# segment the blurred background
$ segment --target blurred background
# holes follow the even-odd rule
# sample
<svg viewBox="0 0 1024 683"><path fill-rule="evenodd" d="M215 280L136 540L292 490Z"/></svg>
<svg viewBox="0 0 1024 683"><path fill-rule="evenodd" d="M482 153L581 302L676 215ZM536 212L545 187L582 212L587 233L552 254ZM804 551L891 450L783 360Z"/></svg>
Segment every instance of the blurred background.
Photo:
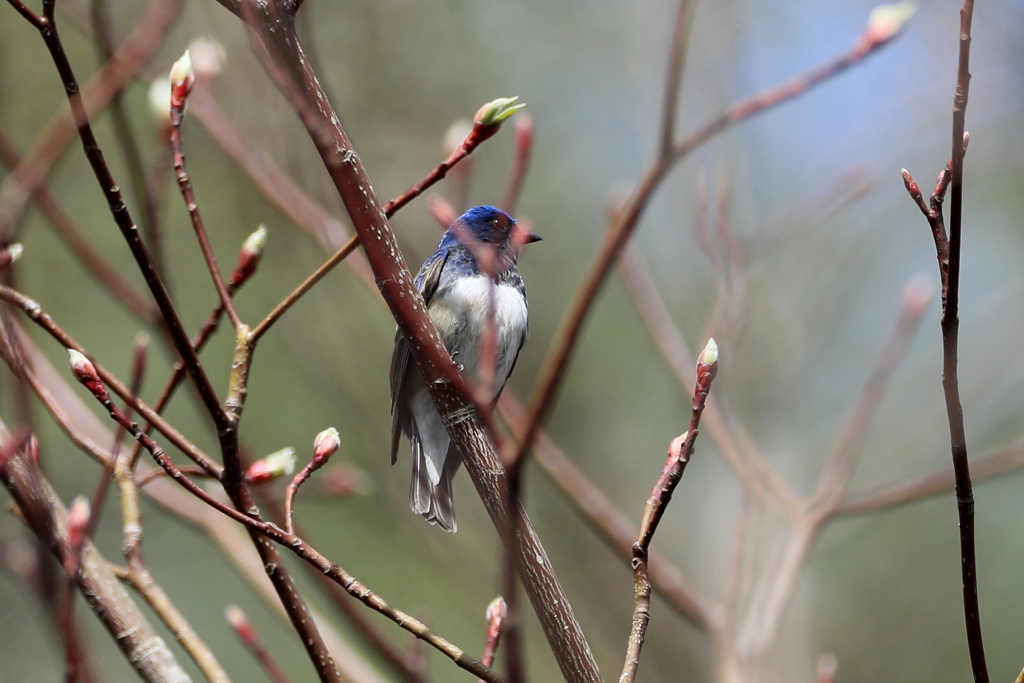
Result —
<svg viewBox="0 0 1024 683"><path fill-rule="evenodd" d="M897 314L905 283L922 272L937 293L936 255L927 224L903 187L899 168L909 168L927 194L949 155L959 3L922 2L904 35L847 73L710 141L676 167L653 198L633 241L674 322L693 351L713 332L723 353L714 395L798 496L807 496ZM535 121L534 155L517 210L544 239L519 260L530 299L531 335L508 388L525 401L559 322L602 238L613 202L621 201L654 158L667 52L677 5L659 0L618 2L306 0L299 29L382 201L401 193L442 159L445 130L494 97L519 95ZM343 265L316 287L263 339L256 356L241 435L255 456L293 445L304 462L317 432L334 425L343 443L332 464L357 470L360 492L345 496L316 481L298 497L297 519L316 546L382 596L474 654L484 644L484 609L499 589L497 536L466 475L456 481L459 533L447 535L407 510L408 456L390 467L388 372L394 325L380 298ZM811 680L820 654L836 655L839 680L954 681L970 676L961 604L956 506L951 492L890 510L839 518L824 527L769 646L755 660L758 681ZM1024 432L1024 286L1021 176L1024 171L1024 5L998 0L979 4L974 23L961 304L961 388L971 455L1004 450ZM691 391L669 371L618 275L611 277L589 321L547 428L557 443L637 524L670 440L687 428ZM808 70L847 49L864 27L872 0L814 3L731 0L700 3L695 13L676 130L686 134L739 98ZM777 508L742 502L738 480L704 433L654 543L709 600L717 600L739 566L739 619L790 536ZM222 618L227 603L242 605L293 682L315 679L298 640L202 531L147 501L144 554L153 573L237 681L264 678ZM217 40L227 58L211 92L255 150L273 160L346 227L348 219L298 119L255 61L240 22L211 0L189 0L150 64L160 74L198 37ZM228 269L243 239L262 222L270 233L260 272L236 299L243 319L256 322L325 258L324 248L271 205L195 119L186 118L184 132L190 172L216 253ZM633 602L632 575L539 468L527 468L526 505L608 681L622 665ZM857 491L948 467L948 433L940 382L941 354L937 300L933 300L864 435L850 489ZM89 277L34 207L19 227L18 285L108 368L127 378L135 335L144 328ZM1024 524L1020 474L1010 473L976 485L981 609L992 678L1010 681L1022 668ZM46 610L13 560L30 553L28 534L6 513L0 519L5 566L0 575L0 681L60 681L64 662ZM0 126L24 153L65 97L40 37L11 7L0 7ZM718 675L712 643L656 597L639 680L712 680ZM76 140L49 174L49 185L96 247L142 286ZM216 299L179 197L168 176L163 210L170 284L188 330L197 329ZM71 445L35 405L44 468L65 501L93 491L101 470ZM743 292L724 322L714 312L716 267L694 234L700 220L712 227L724 219L745 260L731 287ZM474 153L468 204L500 203L513 154L512 124ZM421 198L395 216L392 223L413 269L434 249L441 230ZM101 64L83 23L88 3L66 1L57 8L66 46L81 81ZM128 86L125 102L146 161L160 148L145 77ZM105 680L131 680L132 672L84 604L79 612ZM209 452L217 452L209 422L184 390L167 413L173 424ZM291 563L309 598L387 681L396 677L328 604L297 563ZM526 621L530 681L560 679L533 614ZM202 357L219 391L226 387L233 339L222 332ZM120 560L117 501L109 499L95 540L108 559ZM154 341L142 398L152 401L171 363L166 347ZM116 177L129 187L108 112L95 125ZM123 39L146 7L140 2L110 2L115 33ZM0 370L0 418L18 425L11 374ZM470 680L447 660L424 648L435 680ZM28 332L65 375L66 352L37 329ZM368 617L405 650L414 647L406 632L367 610ZM444 182L432 190L454 201L458 193ZM198 679L191 661L172 643L184 666Z"/></svg>

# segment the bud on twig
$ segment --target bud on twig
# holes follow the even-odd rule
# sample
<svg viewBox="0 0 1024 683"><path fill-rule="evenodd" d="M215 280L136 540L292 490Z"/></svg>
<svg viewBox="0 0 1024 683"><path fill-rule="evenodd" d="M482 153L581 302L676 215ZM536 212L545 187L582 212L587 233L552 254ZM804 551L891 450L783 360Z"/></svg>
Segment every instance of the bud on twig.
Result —
<svg viewBox="0 0 1024 683"><path fill-rule="evenodd" d="M314 444L314 453L310 464L314 470L323 466L333 454L337 451L340 446L340 437L338 431L332 427L321 432L315 437Z"/></svg>
<svg viewBox="0 0 1024 683"><path fill-rule="evenodd" d="M697 360L698 365L712 365L718 362L719 350L716 341L712 338L710 338Z"/></svg>
<svg viewBox="0 0 1024 683"><path fill-rule="evenodd" d="M109 405L110 399L106 389L92 361L80 352L74 349L68 349L71 368L77 380L81 383L105 406Z"/></svg>
<svg viewBox="0 0 1024 683"><path fill-rule="evenodd" d="M866 28L860 39L862 48L871 48L895 38L904 28L916 10L914 3L909 0L904 0L900 2L878 5L870 12Z"/></svg>
<svg viewBox="0 0 1024 683"><path fill-rule="evenodd" d="M186 50L182 56L172 66L169 76L171 87L171 108L182 108L195 82L195 75L189 50Z"/></svg>
<svg viewBox="0 0 1024 683"><path fill-rule="evenodd" d="M230 604L225 609L225 618L231 627L243 642L248 643L255 641L255 633L251 623L242 609L238 605Z"/></svg>
<svg viewBox="0 0 1024 683"><path fill-rule="evenodd" d="M85 538L85 532L88 527L91 515L91 508L89 500L84 496L79 495L74 499L69 509L67 518L68 540L68 552L64 559L64 567L68 577L73 577L78 568L81 551Z"/></svg>
<svg viewBox="0 0 1024 683"><path fill-rule="evenodd" d="M4 249L0 250L0 268L9 266L19 260L23 253L24 249L22 243L13 243Z"/></svg>
<svg viewBox="0 0 1024 683"><path fill-rule="evenodd" d="M263 484L283 476L291 475L294 471L296 463L296 456L295 449L291 447L286 447L267 456L253 463L246 472L246 481L251 484Z"/></svg>
<svg viewBox="0 0 1024 683"><path fill-rule="evenodd" d="M479 109L474 118L474 123L481 126L491 126L500 124L511 116L517 111L525 107L525 103L517 103L518 96L504 98L498 98L484 105Z"/></svg>
<svg viewBox="0 0 1024 683"><path fill-rule="evenodd" d="M507 603L501 595L492 600L489 604L486 611L486 618L489 624L497 621L500 625L500 621L504 619L507 614Z"/></svg>
<svg viewBox="0 0 1024 683"><path fill-rule="evenodd" d="M493 666L496 651L500 641L502 623L507 615L507 604L502 596L498 596L488 606L486 613L488 625L484 650L480 661L487 667Z"/></svg>
<svg viewBox="0 0 1024 683"><path fill-rule="evenodd" d="M716 341L712 338L710 338L697 360L697 376L698 392L702 391L706 392L709 388L717 373L718 369L719 350Z"/></svg>
<svg viewBox="0 0 1024 683"><path fill-rule="evenodd" d="M267 237L267 229L265 225L260 225L258 229L249 235L242 245L236 267L229 281L230 286L237 287L244 283L255 271L263 255Z"/></svg>
<svg viewBox="0 0 1024 683"><path fill-rule="evenodd" d="M336 429L332 427L321 431L314 439L314 451L313 456L307 464L293 479L286 490L285 501L285 511L286 529L289 534L293 533L293 522L292 518L294 498L298 489L311 475L315 471L327 463L331 455L337 451L340 445L340 438Z"/></svg>

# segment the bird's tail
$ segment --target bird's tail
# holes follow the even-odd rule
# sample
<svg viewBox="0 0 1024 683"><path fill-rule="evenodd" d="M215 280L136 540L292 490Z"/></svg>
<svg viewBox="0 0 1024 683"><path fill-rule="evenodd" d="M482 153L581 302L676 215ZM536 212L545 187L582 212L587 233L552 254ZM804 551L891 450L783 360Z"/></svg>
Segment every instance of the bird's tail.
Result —
<svg viewBox="0 0 1024 683"><path fill-rule="evenodd" d="M452 487L452 480L461 463L461 456L454 447L449 448L439 482L435 485L431 483L427 470L425 455L417 439L413 446L413 465L409 496L409 503L412 511L423 516L429 523L437 525L446 531L455 532L457 528Z"/></svg>

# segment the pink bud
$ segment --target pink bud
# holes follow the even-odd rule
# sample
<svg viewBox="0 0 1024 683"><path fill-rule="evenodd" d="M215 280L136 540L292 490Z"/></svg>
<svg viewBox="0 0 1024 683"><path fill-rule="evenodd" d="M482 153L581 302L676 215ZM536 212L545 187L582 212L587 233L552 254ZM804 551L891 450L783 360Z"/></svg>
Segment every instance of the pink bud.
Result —
<svg viewBox="0 0 1024 683"><path fill-rule="evenodd" d="M295 449L288 447L255 462L249 467L246 473L246 481L251 484L262 484L283 476L290 475L294 472L296 462Z"/></svg>
<svg viewBox="0 0 1024 683"><path fill-rule="evenodd" d="M255 638L255 633L251 623L242 609L239 606L231 604L225 610L225 617L231 627L244 642L252 642Z"/></svg>
<svg viewBox="0 0 1024 683"><path fill-rule="evenodd" d="M255 271L263 255L267 236L267 230L265 225L260 225L258 229L249 235L242 246L234 272L230 279L230 284L236 287L246 281Z"/></svg>
<svg viewBox="0 0 1024 683"><path fill-rule="evenodd" d="M486 618L488 623L499 622L505 618L507 614L507 604L503 597L497 596L488 606L486 612Z"/></svg>
<svg viewBox="0 0 1024 683"><path fill-rule="evenodd" d="M69 353L71 369L78 380L84 384L91 382L99 382L100 380L94 365L84 354L74 349L68 349Z"/></svg>
<svg viewBox="0 0 1024 683"><path fill-rule="evenodd" d="M318 467L322 466L338 449L341 443L339 433L335 428L331 427L319 433L315 438L313 459Z"/></svg>
<svg viewBox="0 0 1024 683"><path fill-rule="evenodd" d="M195 82L195 74L193 68L190 52L187 49L184 54L172 66L169 77L171 84L171 103L172 107L183 107L186 100L190 93Z"/></svg>
<svg viewBox="0 0 1024 683"><path fill-rule="evenodd" d="M80 554L85 538L85 534L88 527L91 515L91 506L89 500L83 496L76 496L69 509L67 519L68 547L68 554L65 558L65 570L70 575L77 570Z"/></svg>

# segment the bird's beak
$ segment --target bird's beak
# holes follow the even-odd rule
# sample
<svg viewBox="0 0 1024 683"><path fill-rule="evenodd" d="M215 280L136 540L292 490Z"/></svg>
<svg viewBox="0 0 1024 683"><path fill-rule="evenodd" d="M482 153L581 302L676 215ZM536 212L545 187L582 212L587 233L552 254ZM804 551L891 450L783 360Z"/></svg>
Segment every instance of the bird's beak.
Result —
<svg viewBox="0 0 1024 683"><path fill-rule="evenodd" d="M543 240L540 236L530 233L525 241L526 244L541 241Z"/></svg>

